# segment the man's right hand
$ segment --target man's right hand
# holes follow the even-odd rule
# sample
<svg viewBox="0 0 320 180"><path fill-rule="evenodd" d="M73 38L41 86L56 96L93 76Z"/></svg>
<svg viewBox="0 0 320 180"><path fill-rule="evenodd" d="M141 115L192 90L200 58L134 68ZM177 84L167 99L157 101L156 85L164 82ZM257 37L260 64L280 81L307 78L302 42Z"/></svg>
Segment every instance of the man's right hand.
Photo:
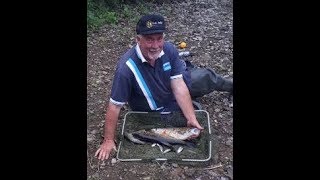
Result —
<svg viewBox="0 0 320 180"><path fill-rule="evenodd" d="M116 146L114 141L112 140L104 140L102 144L100 146L98 150L96 151L95 156L100 160L108 159L110 154L112 150L112 149L116 150Z"/></svg>
<svg viewBox="0 0 320 180"><path fill-rule="evenodd" d="M201 126L197 120L192 120L194 121L187 121L187 126L190 127L195 127L199 129L200 130L201 130L205 129Z"/></svg>

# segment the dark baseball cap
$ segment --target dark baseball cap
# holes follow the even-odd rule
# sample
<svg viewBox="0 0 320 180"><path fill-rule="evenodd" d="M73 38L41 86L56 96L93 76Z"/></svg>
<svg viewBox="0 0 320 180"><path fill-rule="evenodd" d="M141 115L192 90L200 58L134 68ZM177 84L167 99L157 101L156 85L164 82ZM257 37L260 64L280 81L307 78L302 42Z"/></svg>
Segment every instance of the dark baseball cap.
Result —
<svg viewBox="0 0 320 180"><path fill-rule="evenodd" d="M165 22L163 16L154 14L150 14L148 15L142 16L138 22L136 28L136 33L139 34L145 35L150 34L163 33L165 30Z"/></svg>

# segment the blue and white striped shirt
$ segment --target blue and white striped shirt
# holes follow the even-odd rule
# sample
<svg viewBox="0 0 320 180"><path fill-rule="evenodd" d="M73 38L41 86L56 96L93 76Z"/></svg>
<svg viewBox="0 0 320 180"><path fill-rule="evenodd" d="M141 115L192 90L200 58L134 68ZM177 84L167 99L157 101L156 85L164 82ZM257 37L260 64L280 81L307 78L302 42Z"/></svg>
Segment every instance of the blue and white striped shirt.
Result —
<svg viewBox="0 0 320 180"><path fill-rule="evenodd" d="M132 110L137 111L158 111L175 102L175 100L170 83L171 79L182 78L182 75L185 69L179 59L178 52L174 45L165 41L163 50L160 54L160 56L156 61L153 68L143 57L138 44L125 53L119 60L114 77L110 100L113 103L117 105L124 105L127 101Z"/></svg>

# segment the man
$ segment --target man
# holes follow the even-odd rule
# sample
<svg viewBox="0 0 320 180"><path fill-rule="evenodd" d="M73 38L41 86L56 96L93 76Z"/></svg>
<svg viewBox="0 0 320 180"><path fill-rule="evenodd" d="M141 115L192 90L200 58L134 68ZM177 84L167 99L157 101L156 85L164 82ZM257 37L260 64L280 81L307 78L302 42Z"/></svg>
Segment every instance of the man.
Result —
<svg viewBox="0 0 320 180"><path fill-rule="evenodd" d="M111 95L106 115L104 140L95 154L101 160L108 159L112 149L115 149L115 142L114 144L116 126L121 107L127 102L133 111L158 111L160 112L181 110L186 118L188 126L192 126L201 129L203 129L196 118L189 90L184 80L183 75L185 68L179 59L178 52L173 44L164 41L165 23L163 16L151 14L143 16L138 22L136 28L137 35L136 39L137 45L126 52L120 59L117 65L112 88Z"/></svg>

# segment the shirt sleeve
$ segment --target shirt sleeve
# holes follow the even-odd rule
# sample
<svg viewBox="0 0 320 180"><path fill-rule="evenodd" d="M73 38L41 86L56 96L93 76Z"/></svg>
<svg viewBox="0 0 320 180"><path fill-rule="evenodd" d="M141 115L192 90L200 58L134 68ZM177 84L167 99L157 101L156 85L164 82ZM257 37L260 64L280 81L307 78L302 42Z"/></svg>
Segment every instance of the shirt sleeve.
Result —
<svg viewBox="0 0 320 180"><path fill-rule="evenodd" d="M183 76L184 67L182 62L179 58L179 56L178 51L174 45L170 44L169 43L170 55L170 62L172 70L171 69L170 79L182 78Z"/></svg>
<svg viewBox="0 0 320 180"><path fill-rule="evenodd" d="M110 101L111 102L116 105L121 106L125 104L128 100L129 96L131 92L131 82L129 79L128 75L124 74L126 73L120 70L122 69L117 69L114 76L112 88L111 92Z"/></svg>

